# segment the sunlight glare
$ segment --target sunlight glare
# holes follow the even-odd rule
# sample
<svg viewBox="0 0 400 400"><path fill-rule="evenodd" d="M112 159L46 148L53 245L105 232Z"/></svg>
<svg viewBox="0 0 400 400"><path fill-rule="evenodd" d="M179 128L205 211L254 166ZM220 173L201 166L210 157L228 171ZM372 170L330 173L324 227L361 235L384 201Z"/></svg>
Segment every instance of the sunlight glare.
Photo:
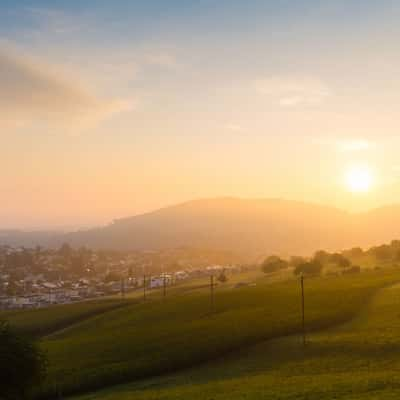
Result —
<svg viewBox="0 0 400 400"><path fill-rule="evenodd" d="M349 191L357 193L364 193L370 191L373 183L373 174L371 170L368 166L364 165L353 165L347 170L345 178L346 185Z"/></svg>

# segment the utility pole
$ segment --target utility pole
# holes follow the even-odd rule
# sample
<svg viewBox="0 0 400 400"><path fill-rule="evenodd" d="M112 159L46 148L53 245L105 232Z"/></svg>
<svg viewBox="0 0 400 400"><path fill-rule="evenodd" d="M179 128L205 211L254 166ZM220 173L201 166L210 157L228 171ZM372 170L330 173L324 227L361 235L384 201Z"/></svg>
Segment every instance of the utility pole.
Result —
<svg viewBox="0 0 400 400"><path fill-rule="evenodd" d="M161 274L163 281L163 298L165 301L166 293L166 275L164 265L163 263L161 266L161 272L162 276Z"/></svg>
<svg viewBox="0 0 400 400"><path fill-rule="evenodd" d="M301 284L301 288L302 304L302 330L303 342L303 346L307 345L306 344L306 340L305 323L305 311L304 292L304 277L302 274L300 280Z"/></svg>
<svg viewBox="0 0 400 400"><path fill-rule="evenodd" d="M121 279L121 297L124 298L125 298L125 282L123 276Z"/></svg>
<svg viewBox="0 0 400 400"><path fill-rule="evenodd" d="M145 302L146 298L146 268L145 270L146 266L144 262L142 265L143 273L143 299Z"/></svg>
<svg viewBox="0 0 400 400"><path fill-rule="evenodd" d="M215 311L214 310L214 276L213 273L210 277L210 300L211 312Z"/></svg>

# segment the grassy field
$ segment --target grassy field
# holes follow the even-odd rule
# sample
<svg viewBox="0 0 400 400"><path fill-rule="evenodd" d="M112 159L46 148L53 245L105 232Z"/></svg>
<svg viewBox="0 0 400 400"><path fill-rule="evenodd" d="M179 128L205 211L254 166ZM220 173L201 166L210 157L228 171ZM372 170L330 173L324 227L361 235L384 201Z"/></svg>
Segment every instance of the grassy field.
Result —
<svg viewBox="0 0 400 400"><path fill-rule="evenodd" d="M49 360L49 375L44 387L38 389L37 396L51 399L59 395L77 394L112 386L86 398L125 399L177 399L185 397L196 399L222 399L228 390L239 398L296 398L304 392L304 398L322 398L319 380L325 378L328 393L333 384L337 393L346 392L345 366L357 361L360 365L372 348L373 341L366 347L358 340L361 334L355 331L356 321L361 326L360 333L365 327L365 316L354 318L379 289L400 281L400 270L382 270L347 276L306 279L306 312L307 328L310 332L310 343L304 350L297 335L301 329L300 289L298 280L293 279L280 282L281 276L262 276L257 272L235 277L227 283L216 287L215 306L211 311L207 280L190 282L168 289L167 298L163 299L161 290L150 292L147 302L139 301L140 293L135 293L128 299L106 299L29 311L8 312L0 314L0 318L7 318L20 331L41 337L41 346L47 352ZM364 375L353 372L355 382L365 386ZM332 330L335 326L354 319L348 329ZM256 282L256 286L234 287L239 281ZM346 340L351 336L349 332L356 332L351 343ZM126 386L113 386L125 382L136 382Z"/></svg>
<svg viewBox="0 0 400 400"><path fill-rule="evenodd" d="M78 400L171 400L187 398L195 400L244 399L304 399L311 400L332 399L367 400L400 398L400 285L395 285L380 290L355 318L349 322L338 327L310 334L305 349L300 344L300 339L297 335L262 342L254 346L244 348L230 355L213 362L179 373L112 388L90 395L82 396Z"/></svg>
<svg viewBox="0 0 400 400"><path fill-rule="evenodd" d="M117 299L103 299L63 305L57 305L46 308L30 310L13 310L0 312L0 319L6 320L14 327L22 333L40 337L60 330L91 317L125 306L132 303L125 300Z"/></svg>
<svg viewBox="0 0 400 400"><path fill-rule="evenodd" d="M291 270L284 271L276 274L270 274L268 277L258 268L245 272L230 274L228 282L225 284L219 284L215 279L215 284L221 289L229 289L235 286L237 283L242 282L250 283L263 278L265 282L272 283L290 279L293 278L293 274ZM209 287L210 281L209 277L194 278L196 279L185 280L176 283L172 286L167 287L167 293L168 297L183 294L189 291L192 292L197 289L202 289ZM138 289L127 293L126 298L139 299L143 297L143 289ZM157 288L155 289L147 290L147 294L157 297L160 297L163 288ZM114 298L118 298L120 296L115 294Z"/></svg>
<svg viewBox="0 0 400 400"><path fill-rule="evenodd" d="M69 304L52 306L48 308L20 310L0 311L0 319L9 321L12 326L16 328L22 333L39 337L52 334L57 331L62 330L87 319L118 308L135 304L143 299L143 289L138 289L127 293L123 299L120 294L104 297L104 298ZM200 278L189 281L184 281L172 287L168 287L167 293L168 297L180 295L198 290L202 290L209 285L209 278ZM246 273L232 275L223 289L228 289L237 283L242 281L251 282L263 276L263 273L258 270L254 270ZM162 289L155 289L153 290L147 290L147 296L149 300L159 300L162 296ZM272 282L286 278L286 276L271 276L269 280Z"/></svg>
<svg viewBox="0 0 400 400"><path fill-rule="evenodd" d="M44 338L40 343L48 354L50 362L49 376L45 386L40 389L42 397L53 397L58 393L66 394L80 393L123 382L136 381L192 367L227 354L235 354L257 343L299 332L301 326L299 281L272 283L266 278L257 280L257 286L232 289L232 285L225 285L217 290L214 313L210 311L209 291L205 289L185 290L170 296L163 300L156 294L146 303L136 303L98 314ZM400 280L400 273L379 271L350 276L310 279L306 281L307 297L307 328L315 331L333 326L353 318L378 288ZM188 390L187 386L178 389ZM208 376L205 369L205 381Z"/></svg>

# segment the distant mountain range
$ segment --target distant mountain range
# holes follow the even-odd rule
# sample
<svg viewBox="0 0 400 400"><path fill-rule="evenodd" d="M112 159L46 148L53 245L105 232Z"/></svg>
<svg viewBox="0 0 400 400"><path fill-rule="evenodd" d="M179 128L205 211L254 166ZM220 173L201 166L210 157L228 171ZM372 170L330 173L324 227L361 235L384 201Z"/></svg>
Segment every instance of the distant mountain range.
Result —
<svg viewBox="0 0 400 400"><path fill-rule="evenodd" d="M131 250L152 250L181 247L192 247L227 250L250 254L277 253L284 255L297 254L309 254L317 249L336 250L357 246L365 247L390 241L400 237L400 206L383 207L363 213L353 214L331 207L294 201L275 199L256 199L217 198L190 201L137 216L115 220L112 224L102 227L68 233L42 232L0 231L0 244L57 246L64 242L77 246L85 245L92 248Z"/></svg>

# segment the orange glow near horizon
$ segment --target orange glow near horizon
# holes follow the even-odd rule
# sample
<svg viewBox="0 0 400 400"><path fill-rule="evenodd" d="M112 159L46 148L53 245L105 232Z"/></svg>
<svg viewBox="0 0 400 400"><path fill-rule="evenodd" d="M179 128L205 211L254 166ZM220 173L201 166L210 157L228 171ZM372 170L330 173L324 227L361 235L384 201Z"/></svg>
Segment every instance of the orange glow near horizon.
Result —
<svg viewBox="0 0 400 400"><path fill-rule="evenodd" d="M335 30L332 15L342 15L341 5L331 2L298 14L283 2L238 2L233 8L221 1L209 8L208 2L195 2L189 7L178 7L170 16L162 17L145 12L140 2L124 2L122 9L116 1L95 9L82 3L87 13L67 2L65 9L47 1L49 8L15 7L9 2L10 12L0 13L0 26L5 40L0 40L0 175L1 187L0 228L40 228L64 226L91 226L194 199L230 196L244 198L279 198L323 204L355 212L400 202L400 163L398 159L400 121L396 106L400 101L398 37L400 4L381 8L382 15L372 24L379 3L359 5L359 14L367 13L355 24L348 18L339 18ZM165 1L162 8L165 13L173 6ZM18 16L11 27L7 17L11 15ZM104 29L104 21L109 19L112 29ZM192 6L198 8L197 12L189 13Z"/></svg>

